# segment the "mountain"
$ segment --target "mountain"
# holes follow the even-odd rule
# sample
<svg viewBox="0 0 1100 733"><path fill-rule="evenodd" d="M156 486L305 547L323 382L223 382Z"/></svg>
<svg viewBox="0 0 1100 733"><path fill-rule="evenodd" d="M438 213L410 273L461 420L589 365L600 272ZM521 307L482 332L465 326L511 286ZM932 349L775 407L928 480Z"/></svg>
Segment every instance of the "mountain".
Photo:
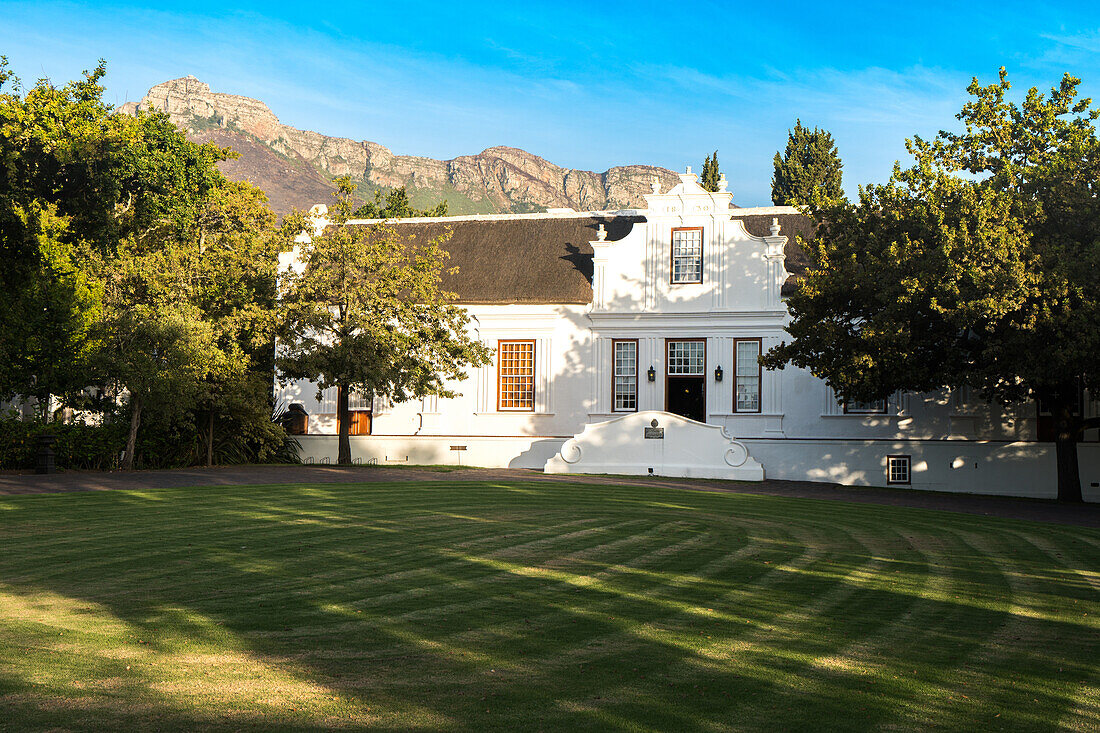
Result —
<svg viewBox="0 0 1100 733"><path fill-rule="evenodd" d="M665 190L679 181L674 172L663 168L643 165L616 166L602 173L563 168L523 150L501 146L449 160L397 155L378 143L333 137L284 125L263 102L248 97L212 92L209 86L191 75L153 86L141 102L124 104L119 110L132 115L137 108L164 112L195 141L212 141L240 152L240 159L222 162L219 167L230 179L251 181L267 193L273 209L280 213L331 201L332 177L350 174L364 193L406 185L414 206L425 207L446 198L451 214L524 212L566 207L582 210L641 208L655 175Z"/></svg>

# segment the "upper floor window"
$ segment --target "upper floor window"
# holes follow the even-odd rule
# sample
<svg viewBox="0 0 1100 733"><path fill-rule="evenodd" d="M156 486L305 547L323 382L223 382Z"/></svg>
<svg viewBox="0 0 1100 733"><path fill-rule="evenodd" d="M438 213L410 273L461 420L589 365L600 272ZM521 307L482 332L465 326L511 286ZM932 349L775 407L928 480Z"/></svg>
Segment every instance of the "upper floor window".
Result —
<svg viewBox="0 0 1100 733"><path fill-rule="evenodd" d="M613 410L625 412L637 410L637 340L617 340L613 342L614 348Z"/></svg>
<svg viewBox="0 0 1100 733"><path fill-rule="evenodd" d="M671 267L671 284L677 284L702 283L703 261L703 228L678 228L672 230Z"/></svg>
<svg viewBox="0 0 1100 733"><path fill-rule="evenodd" d="M736 339L735 344L735 394L734 411L739 413L744 412L760 412L761 374L761 368L759 360L761 349L761 339Z"/></svg>
<svg viewBox="0 0 1100 733"><path fill-rule="evenodd" d="M534 395L535 367L535 344L534 340L508 341L498 341L498 409L504 411L533 411L535 406Z"/></svg>

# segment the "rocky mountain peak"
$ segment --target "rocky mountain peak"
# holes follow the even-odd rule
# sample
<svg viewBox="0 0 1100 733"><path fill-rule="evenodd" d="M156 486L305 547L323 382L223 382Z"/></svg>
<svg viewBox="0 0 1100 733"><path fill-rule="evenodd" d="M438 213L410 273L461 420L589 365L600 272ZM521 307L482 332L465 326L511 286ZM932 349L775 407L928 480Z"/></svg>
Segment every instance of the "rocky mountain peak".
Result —
<svg viewBox="0 0 1100 733"><path fill-rule="evenodd" d="M140 103L123 105L119 111L132 114L137 108L164 112L195 140L210 140L239 151L241 158L219 164L229 178L245 179L266 190L275 210L303 209L329 201L333 176L350 175L367 189L406 186L415 205L427 206L446 198L453 213L492 213L566 207L582 210L644 207L644 197L655 174L667 188L679 181L675 173L663 168L636 165L620 166L601 173L563 168L519 148L492 146L478 154L446 160L396 154L378 143L334 137L287 126L259 99L211 91L209 85L190 75L153 86Z"/></svg>

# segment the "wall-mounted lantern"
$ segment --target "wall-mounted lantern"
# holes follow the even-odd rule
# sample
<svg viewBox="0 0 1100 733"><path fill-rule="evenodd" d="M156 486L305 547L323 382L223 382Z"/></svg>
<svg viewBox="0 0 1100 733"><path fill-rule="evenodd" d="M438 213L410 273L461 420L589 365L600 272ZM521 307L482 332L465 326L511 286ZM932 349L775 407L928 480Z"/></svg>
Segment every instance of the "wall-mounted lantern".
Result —
<svg viewBox="0 0 1100 733"><path fill-rule="evenodd" d="M656 373L654 368L652 365L647 372L647 378L649 382L655 382L656 377Z"/></svg>
<svg viewBox="0 0 1100 733"><path fill-rule="evenodd" d="M714 378L716 382L721 382L723 378L723 371L721 366L716 366L714 373Z"/></svg>

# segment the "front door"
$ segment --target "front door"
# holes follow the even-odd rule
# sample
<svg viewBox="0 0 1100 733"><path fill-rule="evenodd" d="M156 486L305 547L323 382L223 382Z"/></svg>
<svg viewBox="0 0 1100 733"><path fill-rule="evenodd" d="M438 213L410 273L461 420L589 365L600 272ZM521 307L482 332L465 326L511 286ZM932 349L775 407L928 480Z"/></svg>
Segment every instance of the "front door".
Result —
<svg viewBox="0 0 1100 733"><path fill-rule="evenodd" d="M667 340L666 345L667 354L666 371L666 411L701 422L706 422L705 391L705 340Z"/></svg>

